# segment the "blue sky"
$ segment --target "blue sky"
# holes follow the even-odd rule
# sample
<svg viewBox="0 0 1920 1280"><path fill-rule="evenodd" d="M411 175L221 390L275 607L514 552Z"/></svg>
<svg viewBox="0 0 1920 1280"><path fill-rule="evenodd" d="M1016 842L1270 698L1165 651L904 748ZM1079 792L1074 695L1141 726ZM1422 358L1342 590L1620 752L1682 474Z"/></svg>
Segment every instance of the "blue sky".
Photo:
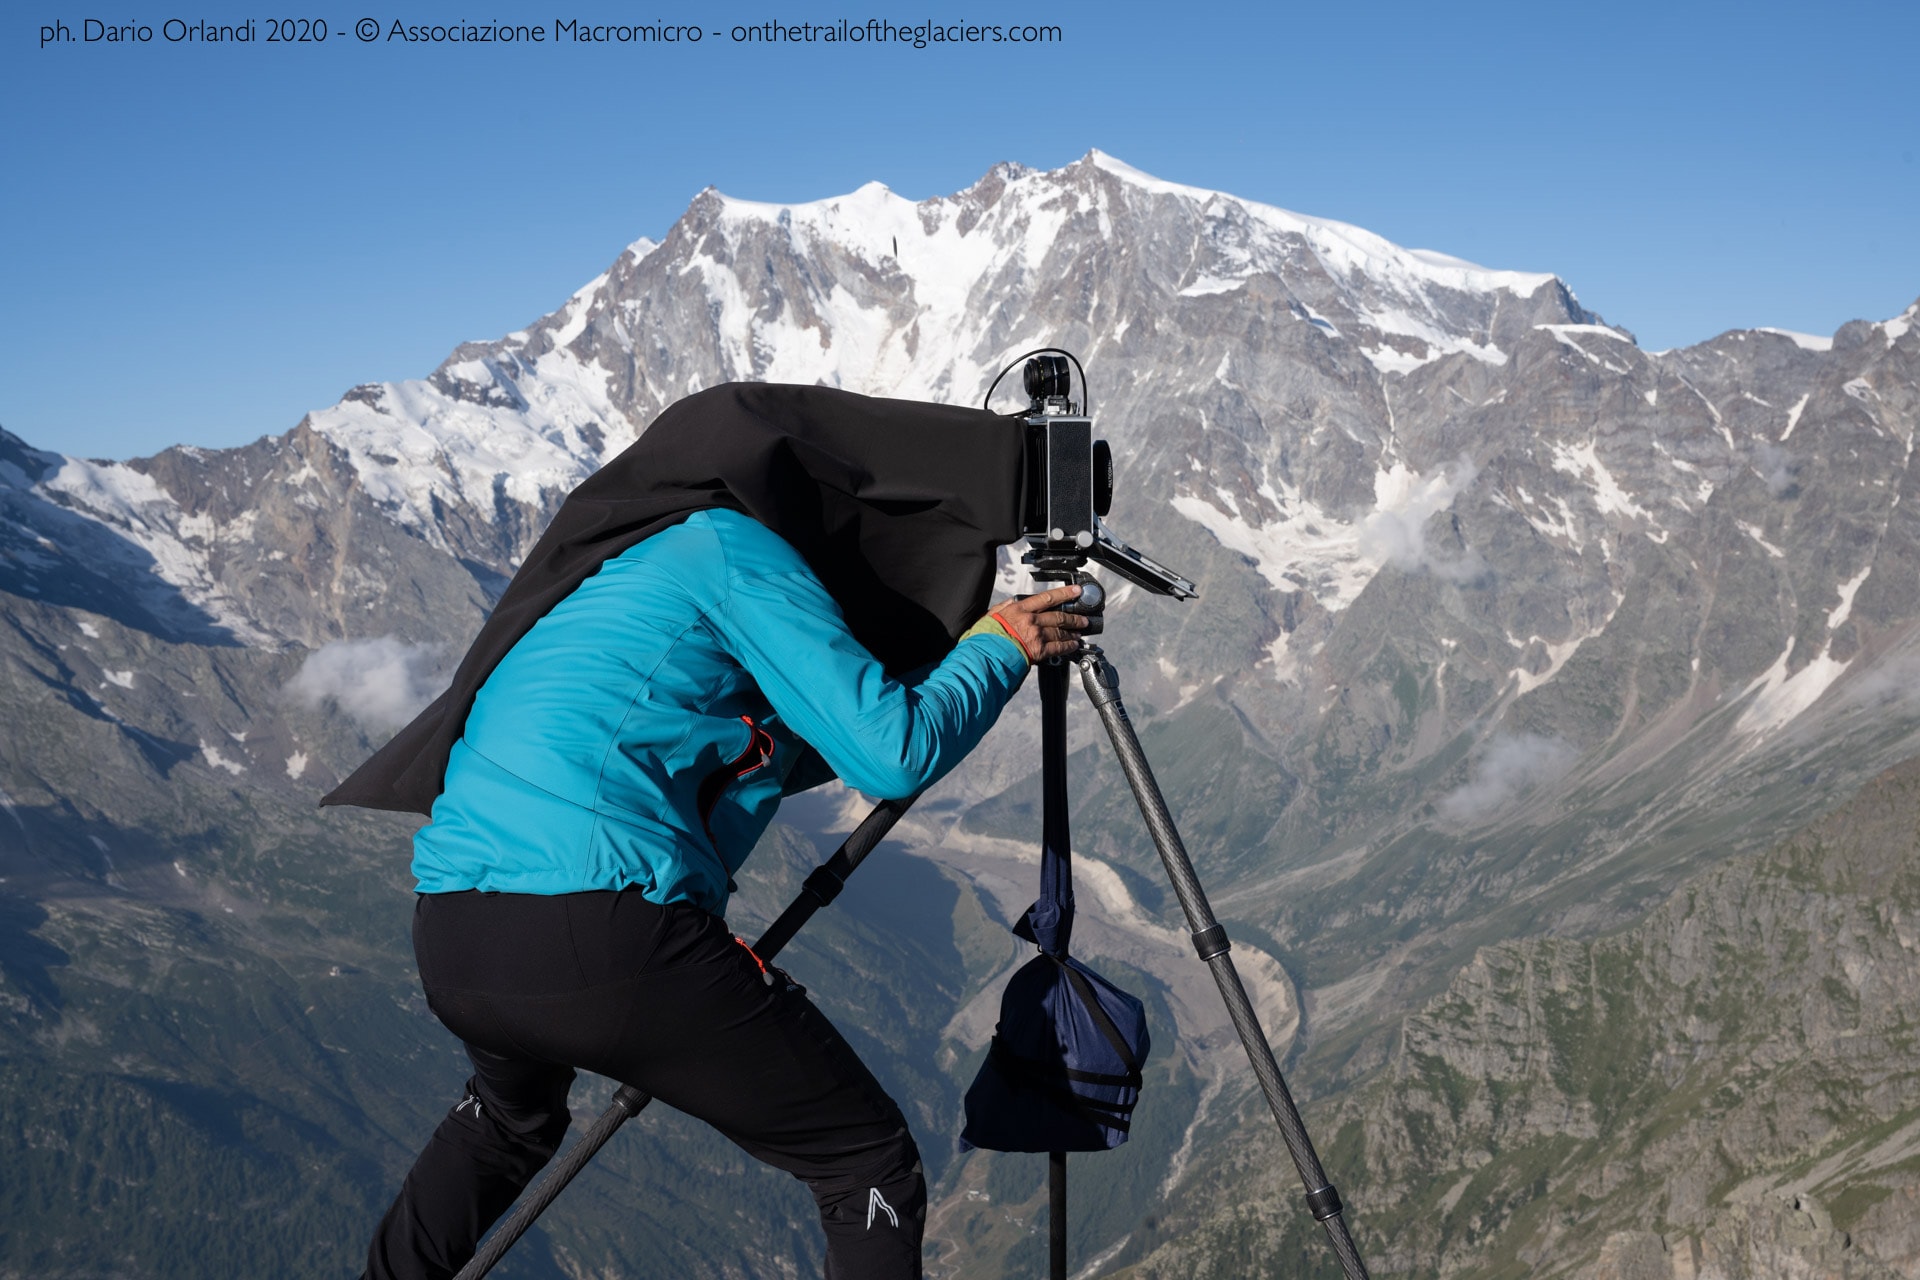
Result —
<svg viewBox="0 0 1920 1280"><path fill-rule="evenodd" d="M126 458L180 442L219 447L282 431L357 383L425 375L458 341L497 337L554 308L638 236L661 236L702 187L769 202L816 200L877 180L914 199L960 190L1001 159L1051 169L1098 147L1154 175L1358 224L1396 241L1498 267L1559 273L1589 306L1658 349L1753 325L1827 333L1848 319L1896 315L1920 295L1920 5L1887 1L1819 5L1450 3L1124 5L1002 0L885 9L848 2L459 4L374 0L336 11L308 0L332 33L323 45L265 45L267 6L130 0L91 10L60 0L25 0L0 27L0 426L60 452ZM769 19L1058 24L1064 39L1054 46L739 46L725 32ZM679 47L553 44L555 18L691 23L722 35ZM429 47L386 40L389 25L451 19L544 24L546 45ZM172 17L261 24L255 45L168 44L162 24ZM153 28L150 43L82 40L88 13ZM40 46L41 27L64 22L76 39ZM383 36L363 44L353 26L370 15Z"/></svg>

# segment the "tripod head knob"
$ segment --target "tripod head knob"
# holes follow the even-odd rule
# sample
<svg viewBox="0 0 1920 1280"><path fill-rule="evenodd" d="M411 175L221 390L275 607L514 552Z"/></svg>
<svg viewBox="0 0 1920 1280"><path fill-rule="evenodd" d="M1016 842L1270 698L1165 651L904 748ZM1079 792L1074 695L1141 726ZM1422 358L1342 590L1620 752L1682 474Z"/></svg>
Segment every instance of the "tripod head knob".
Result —
<svg viewBox="0 0 1920 1280"><path fill-rule="evenodd" d="M1082 593L1076 598L1059 606L1061 612L1083 616L1089 619L1089 625L1079 633L1083 637L1089 637L1103 633L1104 610L1106 592L1099 582L1078 566L1059 561L1043 562L1036 565L1033 575L1037 583L1058 583L1078 585Z"/></svg>
<svg viewBox="0 0 1920 1280"><path fill-rule="evenodd" d="M1103 615L1106 593L1099 582L1084 574L1075 574L1076 578L1080 579L1081 596L1061 606L1063 612L1094 617Z"/></svg>

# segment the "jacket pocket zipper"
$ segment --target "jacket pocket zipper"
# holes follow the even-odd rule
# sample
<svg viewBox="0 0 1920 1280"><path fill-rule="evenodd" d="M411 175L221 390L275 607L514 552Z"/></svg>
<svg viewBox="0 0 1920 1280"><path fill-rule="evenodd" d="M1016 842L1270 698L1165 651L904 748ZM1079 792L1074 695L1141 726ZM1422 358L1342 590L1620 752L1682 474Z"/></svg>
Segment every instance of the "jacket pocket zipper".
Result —
<svg viewBox="0 0 1920 1280"><path fill-rule="evenodd" d="M742 715L740 719L749 729L749 741L738 757L708 775L702 781L696 795L700 819L710 842L717 846L711 826L711 815L725 789L771 763L776 745L770 734L754 722L750 716Z"/></svg>

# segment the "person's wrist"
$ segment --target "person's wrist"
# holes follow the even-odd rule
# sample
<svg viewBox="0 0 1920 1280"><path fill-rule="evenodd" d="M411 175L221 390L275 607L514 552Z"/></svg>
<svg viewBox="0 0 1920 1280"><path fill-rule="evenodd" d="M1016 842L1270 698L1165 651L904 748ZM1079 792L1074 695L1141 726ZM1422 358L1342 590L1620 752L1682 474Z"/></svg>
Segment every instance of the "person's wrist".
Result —
<svg viewBox="0 0 1920 1280"><path fill-rule="evenodd" d="M996 611L984 616L963 634L962 640L980 635L1001 637L1013 643L1029 664L1035 661L1034 652L1021 639L1017 631Z"/></svg>

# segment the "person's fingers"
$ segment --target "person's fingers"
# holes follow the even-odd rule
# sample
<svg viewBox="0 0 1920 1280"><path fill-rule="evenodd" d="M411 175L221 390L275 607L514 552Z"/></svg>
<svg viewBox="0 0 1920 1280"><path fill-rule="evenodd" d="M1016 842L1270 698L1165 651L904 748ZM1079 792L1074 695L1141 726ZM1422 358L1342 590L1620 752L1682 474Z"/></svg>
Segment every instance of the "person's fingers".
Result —
<svg viewBox="0 0 1920 1280"><path fill-rule="evenodd" d="M1044 646L1051 650L1066 652L1076 651L1080 644L1079 632L1088 625L1088 620L1064 614L1058 622L1044 623L1039 629L1039 634ZM1050 652L1048 656L1056 656Z"/></svg>
<svg viewBox="0 0 1920 1280"><path fill-rule="evenodd" d="M1079 586L1070 584L1001 605L993 612L1033 661L1074 655L1082 648L1079 633L1091 627L1091 620L1083 615L1067 613L1058 608L1082 594Z"/></svg>
<svg viewBox="0 0 1920 1280"><path fill-rule="evenodd" d="M1007 607L1024 614L1032 615L1056 610L1058 606L1077 598L1082 591L1078 585L1067 585L1012 601Z"/></svg>

